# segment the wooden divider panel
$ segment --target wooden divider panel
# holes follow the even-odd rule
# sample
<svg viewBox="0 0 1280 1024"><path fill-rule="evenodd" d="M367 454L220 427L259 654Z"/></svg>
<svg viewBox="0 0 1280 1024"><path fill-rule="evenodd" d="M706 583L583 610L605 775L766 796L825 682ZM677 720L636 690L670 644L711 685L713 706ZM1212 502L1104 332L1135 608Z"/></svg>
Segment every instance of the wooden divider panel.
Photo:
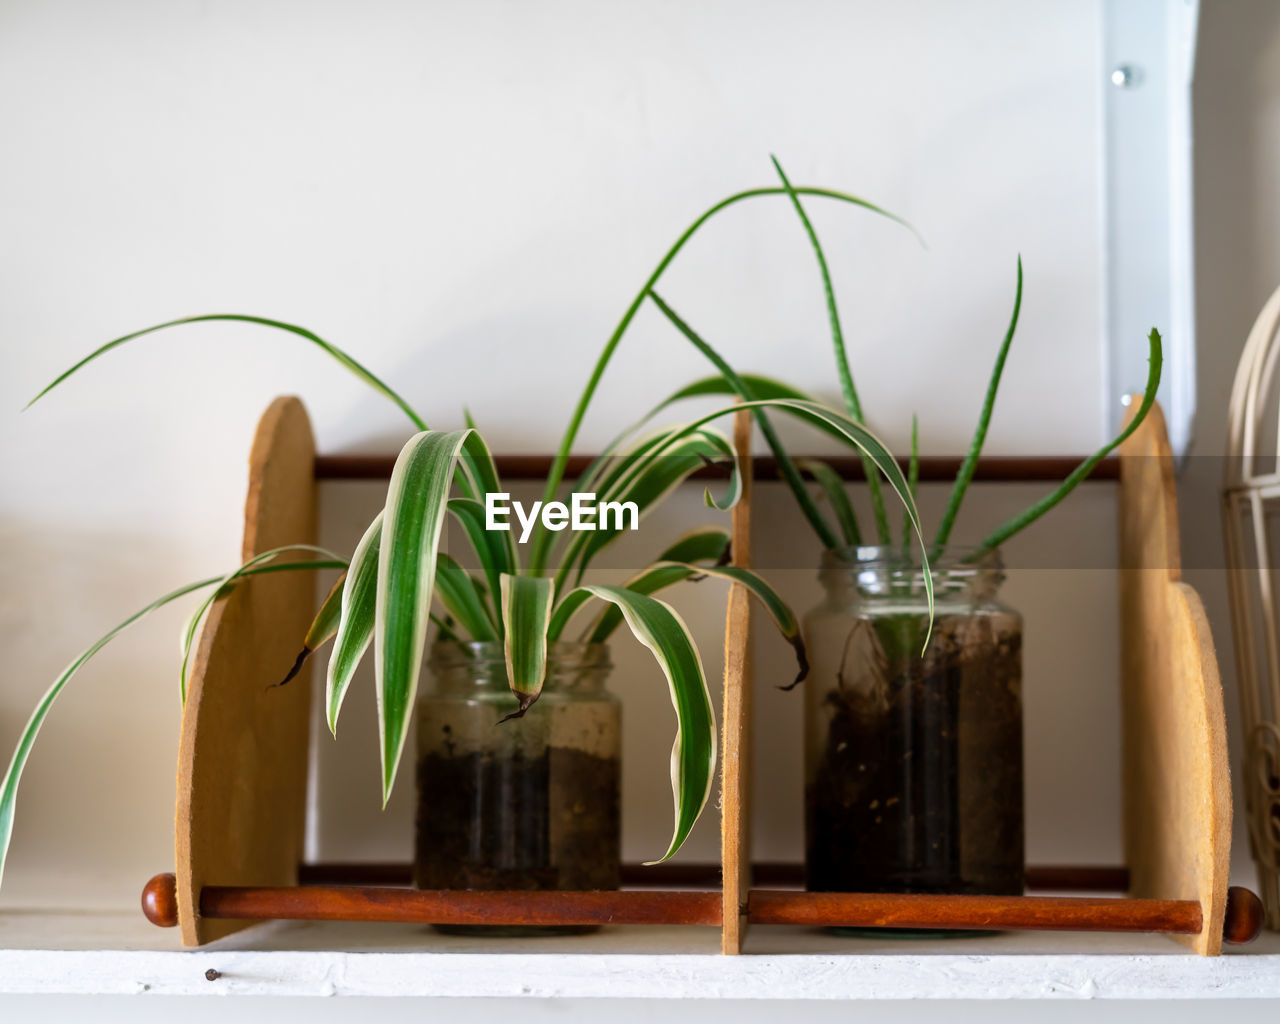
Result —
<svg viewBox="0 0 1280 1024"><path fill-rule="evenodd" d="M183 944L198 945L247 926L249 921L202 919L198 896L205 885L294 885L303 850L309 728L310 674L305 670L285 687L275 687L293 663L315 610L315 576L304 571L259 576L240 585L212 606L200 636L183 716L179 756L175 833L178 912ZM314 442L306 412L298 398L276 398L260 420L252 449L243 546L243 559L286 544L315 542Z"/></svg>
<svg viewBox="0 0 1280 1024"><path fill-rule="evenodd" d="M1214 647L1203 605L1194 589L1182 582L1173 463L1163 416L1158 406L1122 448L1119 517L1124 765L1125 849L1134 897L1198 900L1201 904L1203 925L1200 934L1176 936L1202 955L1220 953L1226 900L1232 812L1223 699Z"/></svg>
<svg viewBox="0 0 1280 1024"><path fill-rule="evenodd" d="M747 925L747 903L751 880L750 821L750 740L752 667L751 644L751 598L743 585L731 584L726 615L721 771L722 781L722 951L727 954L740 954ZM750 566L750 523L753 480L750 447L752 418L746 410L735 414L735 447L742 463L743 495L731 513L733 565L744 567Z"/></svg>

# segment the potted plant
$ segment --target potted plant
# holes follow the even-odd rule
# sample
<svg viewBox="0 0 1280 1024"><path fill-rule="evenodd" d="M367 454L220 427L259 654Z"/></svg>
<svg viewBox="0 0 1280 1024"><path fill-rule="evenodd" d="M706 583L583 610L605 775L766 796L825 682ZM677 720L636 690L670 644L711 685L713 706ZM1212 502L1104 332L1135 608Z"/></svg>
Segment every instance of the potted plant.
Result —
<svg viewBox="0 0 1280 1024"><path fill-rule="evenodd" d="M341 567L345 572L321 606L288 681L311 652L332 640L324 700L328 722L334 730L357 665L374 644L383 795L389 796L406 745L428 633L437 628L430 663L440 685L423 699L420 720L418 880L432 886L604 887L617 882L617 707L603 692L608 637L623 622L652 654L670 689L678 723L671 770L676 822L663 860L677 852L710 796L716 749L715 720L696 643L674 608L652 594L681 581L715 575L744 585L760 600L797 653L800 679L805 673L804 647L792 612L760 576L729 564L728 535L721 526L701 529L661 549L654 564L620 587L583 583L592 559L623 531L618 519L584 532L556 532L568 508L557 504L572 443L602 374L638 308L681 247L712 215L745 198L787 194L787 188L765 188L739 193L713 206L679 237L623 317L594 366L547 478L541 518L530 524L526 557L509 530L496 529L492 518L504 490L491 452L469 417L461 430L432 430L407 401L354 358L308 329L268 318L218 313L168 322L109 341L56 379L37 400L94 360L129 341L184 324L209 320L247 323L294 335L321 349L398 406L416 428L397 458L383 510L370 524L350 559L303 544L265 552L227 575L194 582L158 599L97 640L54 681L25 727L0 789L0 871L11 835L18 783L36 735L61 689L91 657L122 630L156 608L201 589L208 592L184 630L183 686L188 656L204 612L227 590L263 573ZM755 399L658 431L627 430L578 479L573 493L634 510L638 520L707 461L725 466L728 485L719 497L706 490L707 504L727 510L740 494L740 472L731 442L710 425L716 418L746 408L762 419L765 407L782 408L864 450L904 501L910 521L918 522L906 480L887 449L861 423L807 399L781 396ZM525 803L462 810L457 780L475 782L487 773L534 794ZM460 829L516 828L515 839L490 846L523 851L502 861L486 856L483 842L469 844L469 861L444 849ZM437 548L448 517L462 525L476 570L469 570ZM572 644L569 625L593 602L599 611ZM579 837L568 849L547 839L554 829ZM786 472L803 494L799 471L778 447ZM857 198L818 188L804 191L864 206Z"/></svg>
<svg viewBox="0 0 1280 1024"><path fill-rule="evenodd" d="M803 632L812 666L806 689L806 877L811 890L864 892L1022 893L1024 872L1021 674L1022 618L997 599L1003 576L1000 546L1056 506L1141 424L1154 402L1162 366L1161 338L1154 328L1149 334L1149 372L1141 404L1121 434L1077 466L1053 492L969 545L954 545L952 530L980 456L1021 307L1023 278L1020 258L1013 312L994 365L971 444L958 470L942 520L918 557L912 553L910 516L895 538L874 464L864 456L875 535L866 538L840 475L819 459L802 460L834 517L834 523L798 488L797 497L822 546L820 576L827 598L804 618ZM862 422L863 409L851 374L826 257L800 197L775 159L775 168L811 244L821 274L845 415ZM813 401L798 390L770 378L738 376L725 366L719 376L700 380L675 393L667 402L707 393ZM679 331L700 348L707 344L656 292L650 298ZM907 488L914 494L918 473L918 429L913 421Z"/></svg>

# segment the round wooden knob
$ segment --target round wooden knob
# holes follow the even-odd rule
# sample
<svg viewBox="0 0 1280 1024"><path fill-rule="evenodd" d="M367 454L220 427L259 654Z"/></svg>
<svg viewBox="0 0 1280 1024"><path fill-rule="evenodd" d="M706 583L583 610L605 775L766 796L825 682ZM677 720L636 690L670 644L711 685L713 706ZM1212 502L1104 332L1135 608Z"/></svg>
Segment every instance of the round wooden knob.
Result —
<svg viewBox="0 0 1280 1024"><path fill-rule="evenodd" d="M141 904L144 915L153 924L160 927L175 927L178 923L176 891L176 879L174 873L161 873L149 880L142 891Z"/></svg>
<svg viewBox="0 0 1280 1024"><path fill-rule="evenodd" d="M1260 933L1263 921L1263 906L1258 896L1248 889L1232 885L1228 890L1223 929L1223 938L1225 942L1235 944L1252 942Z"/></svg>

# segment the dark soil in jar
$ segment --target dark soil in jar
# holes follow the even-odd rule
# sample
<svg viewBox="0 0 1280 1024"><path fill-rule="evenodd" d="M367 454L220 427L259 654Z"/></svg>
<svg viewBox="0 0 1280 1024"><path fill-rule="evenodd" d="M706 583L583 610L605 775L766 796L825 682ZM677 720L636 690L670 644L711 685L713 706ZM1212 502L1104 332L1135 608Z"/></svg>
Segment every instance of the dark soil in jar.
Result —
<svg viewBox="0 0 1280 1024"><path fill-rule="evenodd" d="M618 761L567 748L551 748L539 756L474 752L452 756L433 752L419 758L416 827L415 886L425 889L517 890L616 890L620 883L620 774ZM496 935L581 934L595 930L593 926L441 926L436 929L447 933Z"/></svg>
<svg viewBox="0 0 1280 1024"><path fill-rule="evenodd" d="M830 718L820 760L806 793L807 888L816 891L978 894L1021 894L1024 880L1023 785L1020 630L1002 628L988 616L950 616L939 620L925 658L918 657L925 623L920 616L904 615L857 623L859 657L842 668L840 684L827 696Z"/></svg>

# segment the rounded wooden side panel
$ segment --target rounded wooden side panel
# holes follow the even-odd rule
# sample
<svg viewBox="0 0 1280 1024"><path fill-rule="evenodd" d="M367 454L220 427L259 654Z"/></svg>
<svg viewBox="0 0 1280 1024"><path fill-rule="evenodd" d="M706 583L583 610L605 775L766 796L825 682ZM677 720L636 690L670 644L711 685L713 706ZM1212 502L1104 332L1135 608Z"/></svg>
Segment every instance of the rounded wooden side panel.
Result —
<svg viewBox="0 0 1280 1024"><path fill-rule="evenodd" d="M177 897L182 943L200 945L253 922L203 919L199 913L199 894L205 885L294 885L303 848L309 729L310 677L306 670L284 687L275 687L291 667L315 610L314 575L303 571L259 576L240 585L211 607L200 637L183 714L179 756L175 830ZM244 558L287 544L315 542L314 440L305 408L296 397L276 398L260 420L251 453L243 551Z"/></svg>
<svg viewBox="0 0 1280 1024"><path fill-rule="evenodd" d="M1200 934L1174 937L1205 956L1220 953L1227 892L1232 811L1223 698L1214 646L1204 608L1196 591L1181 580L1177 501L1172 458L1163 416L1158 405L1122 448L1119 514L1125 834L1126 855L1134 897L1199 900L1203 923Z"/></svg>

